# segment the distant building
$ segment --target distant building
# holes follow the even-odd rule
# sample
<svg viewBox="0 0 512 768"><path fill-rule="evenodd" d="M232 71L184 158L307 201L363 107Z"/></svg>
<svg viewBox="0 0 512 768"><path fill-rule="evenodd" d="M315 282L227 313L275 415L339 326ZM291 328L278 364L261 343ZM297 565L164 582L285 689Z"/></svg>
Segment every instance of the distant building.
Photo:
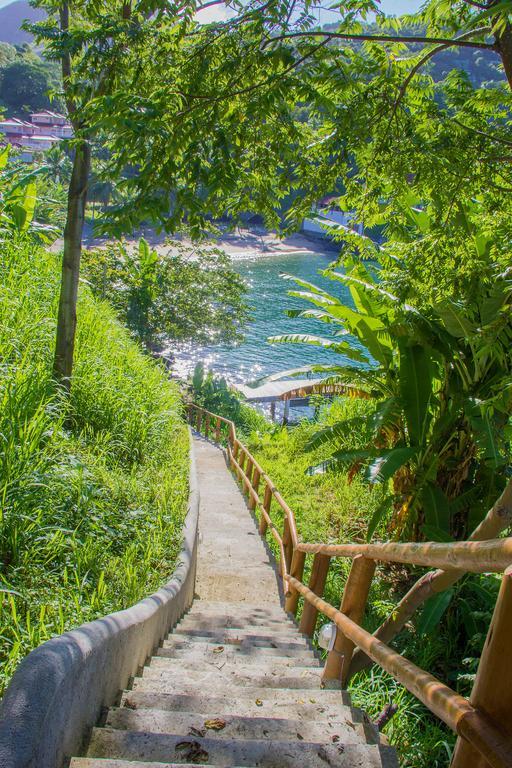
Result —
<svg viewBox="0 0 512 768"><path fill-rule="evenodd" d="M306 233L325 237L329 237L326 227L340 227L362 234L364 230L363 225L354 221L354 213L341 210L339 206L337 197L329 196L319 201L316 207L312 212L313 216L304 220L302 229Z"/></svg>
<svg viewBox="0 0 512 768"><path fill-rule="evenodd" d="M72 138L73 134L72 127L65 116L51 111L43 111L30 115L30 121L21 120L17 118L10 118L0 121L0 133L4 133L4 142L19 148L22 152L22 158L28 162L32 161L34 153L47 151L52 146L62 140Z"/></svg>

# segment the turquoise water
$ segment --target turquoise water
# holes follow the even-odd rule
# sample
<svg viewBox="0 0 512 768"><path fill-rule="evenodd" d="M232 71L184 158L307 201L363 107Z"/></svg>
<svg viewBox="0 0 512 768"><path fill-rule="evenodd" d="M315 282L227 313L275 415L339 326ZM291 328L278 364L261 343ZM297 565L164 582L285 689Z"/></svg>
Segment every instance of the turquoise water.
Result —
<svg viewBox="0 0 512 768"><path fill-rule="evenodd" d="M287 291L296 286L280 277L281 272L292 274L319 285L333 294L348 298L348 290L339 282L330 281L318 274L319 270L325 269L333 260L333 252L324 254L312 253L286 254L239 258L233 264L246 281L249 288L248 300L252 308L252 321L247 329L245 341L237 346L187 347L177 352L175 371L181 375L188 374L199 360L208 368L234 382L247 382L266 375L315 363L342 362L342 356L320 348L301 344L268 344L268 336L292 333L307 333L330 336L330 326L317 321L300 318L288 318L284 310L312 306L294 297L287 296Z"/></svg>

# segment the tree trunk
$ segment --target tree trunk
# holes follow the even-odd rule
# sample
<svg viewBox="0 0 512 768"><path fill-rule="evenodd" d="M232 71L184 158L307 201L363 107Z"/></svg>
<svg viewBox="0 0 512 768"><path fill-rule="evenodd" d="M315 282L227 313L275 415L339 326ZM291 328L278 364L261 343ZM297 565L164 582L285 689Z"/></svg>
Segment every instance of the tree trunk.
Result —
<svg viewBox="0 0 512 768"><path fill-rule="evenodd" d="M495 35L495 41L502 60L504 69L510 88L512 88L512 25L507 23L504 30Z"/></svg>
<svg viewBox="0 0 512 768"><path fill-rule="evenodd" d="M68 193L67 215L64 233L64 249L62 267L61 289L59 303L55 353L53 370L55 379L69 392L71 385L76 325L76 312L84 221L91 156L90 145L84 141L77 146L74 159L72 176Z"/></svg>

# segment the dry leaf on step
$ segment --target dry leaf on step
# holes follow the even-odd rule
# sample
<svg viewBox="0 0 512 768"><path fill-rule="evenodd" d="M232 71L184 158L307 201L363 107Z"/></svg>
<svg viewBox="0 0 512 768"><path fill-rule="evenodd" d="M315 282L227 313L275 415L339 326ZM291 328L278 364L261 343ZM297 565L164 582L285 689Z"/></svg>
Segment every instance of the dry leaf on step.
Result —
<svg viewBox="0 0 512 768"><path fill-rule="evenodd" d="M226 725L226 721L220 718L209 719L205 720L204 725L206 729L217 730L222 730Z"/></svg>

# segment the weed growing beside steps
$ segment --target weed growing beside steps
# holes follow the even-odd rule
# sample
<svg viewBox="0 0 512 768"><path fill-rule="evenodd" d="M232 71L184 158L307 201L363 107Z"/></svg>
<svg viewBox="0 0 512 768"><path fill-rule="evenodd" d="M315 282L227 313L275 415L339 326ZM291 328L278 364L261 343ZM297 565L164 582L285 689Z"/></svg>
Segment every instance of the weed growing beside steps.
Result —
<svg viewBox="0 0 512 768"><path fill-rule="evenodd" d="M50 381L60 259L26 241L2 245L0 268L0 692L23 656L46 639L105 613L127 607L157 588L170 576L179 548L188 492L188 437L182 421L179 393L160 367L141 353L107 306L93 299L85 285L81 291L74 380L68 421L64 422L64 404Z"/></svg>

